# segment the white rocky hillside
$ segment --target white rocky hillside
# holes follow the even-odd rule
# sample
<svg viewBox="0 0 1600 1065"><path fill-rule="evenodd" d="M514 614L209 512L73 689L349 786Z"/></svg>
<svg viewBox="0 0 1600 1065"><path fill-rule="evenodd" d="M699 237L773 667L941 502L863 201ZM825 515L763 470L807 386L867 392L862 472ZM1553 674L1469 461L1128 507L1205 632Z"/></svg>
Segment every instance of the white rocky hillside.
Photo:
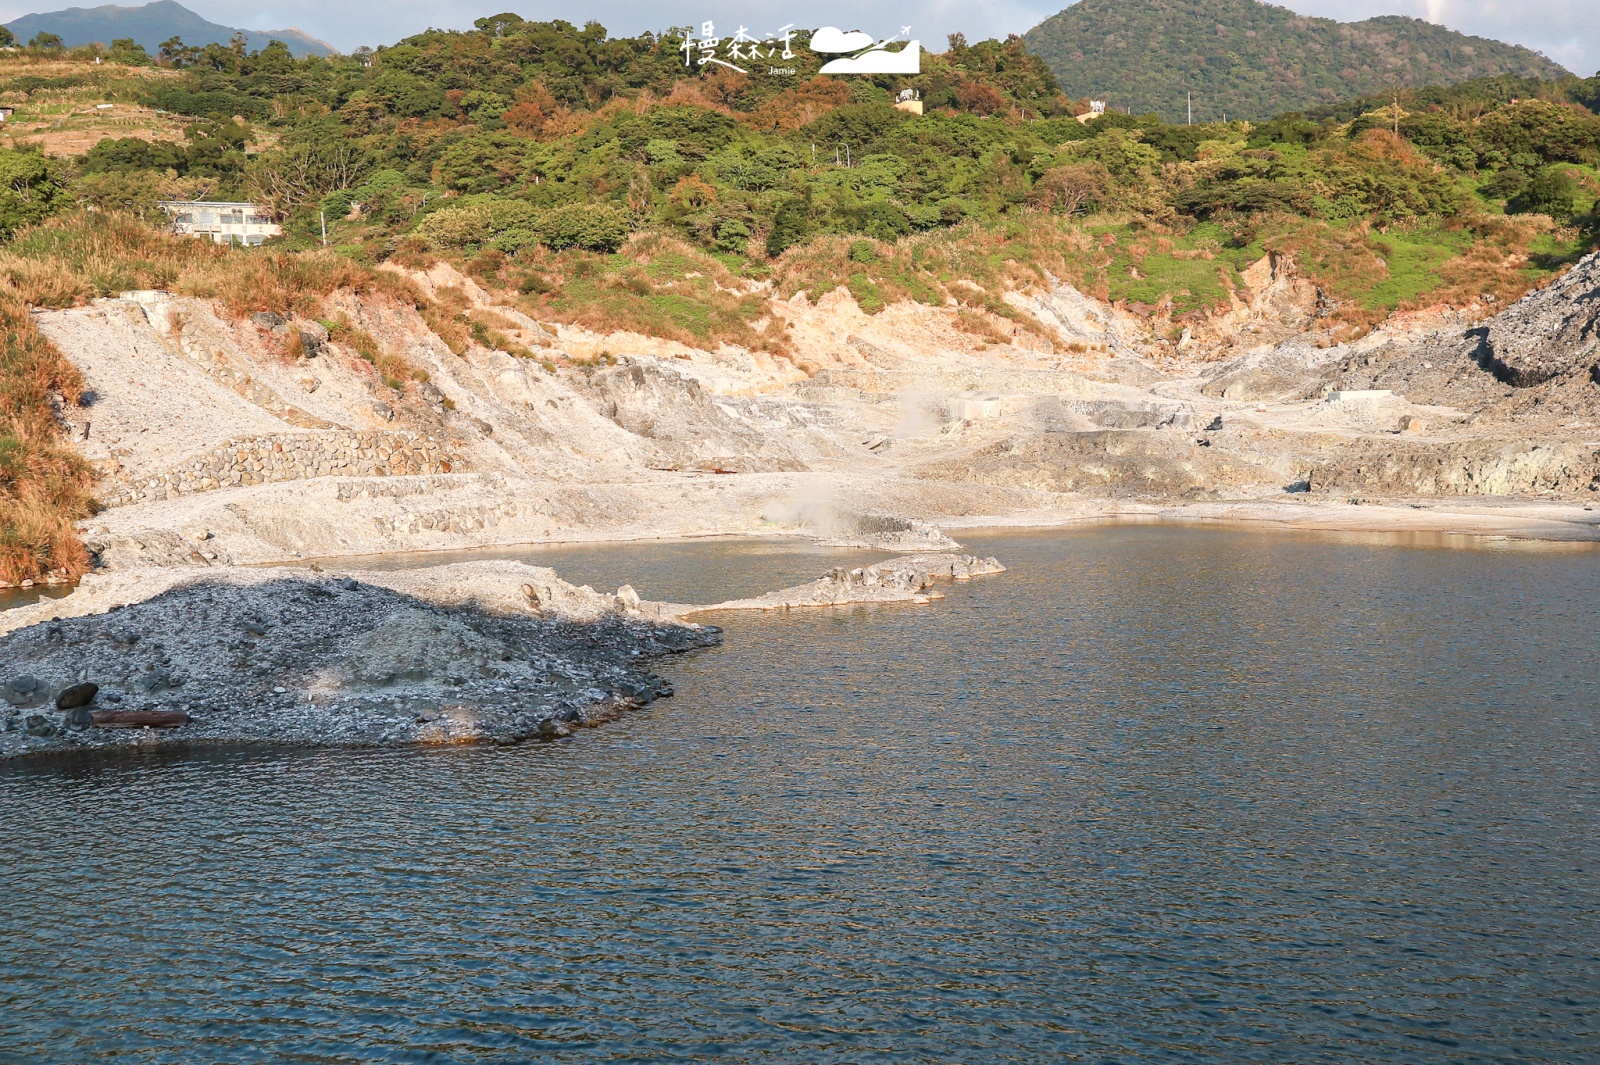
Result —
<svg viewBox="0 0 1600 1065"><path fill-rule="evenodd" d="M1600 384L1592 367L1599 266L1592 256L1559 282L1485 324L1445 318L1394 324L1352 345L1318 346L1316 292L1282 263L1262 263L1249 298L1171 344L1147 323L1065 288L1013 303L1054 329L1054 343L1024 331L1000 346L954 328L954 309L900 304L866 316L843 291L771 305L800 352L793 362L730 348L707 352L653 339L538 324L508 306L493 307L540 356L539 362L476 345L455 356L413 312L384 297L340 294L330 307L427 373L398 389L314 322L267 315L228 321L208 302L143 292L39 316L40 326L82 370L94 401L71 415L78 445L106 472L99 497L108 507L86 526L103 566L232 564L588 538L782 532L919 547L947 542L931 527L1195 507L1208 514L1281 516L1355 500L1404 500L1410 509L1470 497L1565 504L1539 511L1539 535L1590 536L1600 467ZM495 301L470 280L442 265L416 279L426 287L455 286L486 308ZM1560 354L1533 355L1544 331L1559 338ZM287 360L282 339L298 332L303 357Z"/></svg>

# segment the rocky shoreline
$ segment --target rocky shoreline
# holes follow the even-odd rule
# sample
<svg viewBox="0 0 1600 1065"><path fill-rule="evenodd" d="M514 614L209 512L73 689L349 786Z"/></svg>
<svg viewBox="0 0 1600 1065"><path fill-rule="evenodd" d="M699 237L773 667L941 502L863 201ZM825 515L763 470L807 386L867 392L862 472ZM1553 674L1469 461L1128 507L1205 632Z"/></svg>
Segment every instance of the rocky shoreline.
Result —
<svg viewBox="0 0 1600 1065"><path fill-rule="evenodd" d="M474 742L501 743L559 737L673 693L669 684L644 666L651 659L717 643L719 629L678 621L652 604L567 585L547 568L484 561L414 572L329 576L307 571L196 571L146 600L116 603L129 581L90 581L72 597L20 610L85 613L34 623L1 638L0 758L57 750L174 742L370 746ZM162 715L163 727L138 727L150 715Z"/></svg>
<svg viewBox="0 0 1600 1065"><path fill-rule="evenodd" d="M862 603L886 603L909 602L923 606L944 595L933 586L940 581L961 581L1006 572L997 559L944 553L900 557L864 567L837 567L824 576L806 584L768 593L762 596L726 602L700 610L786 610L799 608L839 606Z"/></svg>
<svg viewBox="0 0 1600 1065"><path fill-rule="evenodd" d="M997 560L929 553L831 573L813 583L762 598L700 607L647 601L626 584L611 594L569 584L550 569L512 561L467 562L415 570L325 573L310 569L266 569L115 571L91 575L71 597L14 609L0 618L0 708L0 759L59 751L161 744L271 744L375 747L558 739L674 693L669 683L645 667L652 659L717 644L721 629L684 620L690 614L717 609L929 601L933 583L1004 572Z"/></svg>

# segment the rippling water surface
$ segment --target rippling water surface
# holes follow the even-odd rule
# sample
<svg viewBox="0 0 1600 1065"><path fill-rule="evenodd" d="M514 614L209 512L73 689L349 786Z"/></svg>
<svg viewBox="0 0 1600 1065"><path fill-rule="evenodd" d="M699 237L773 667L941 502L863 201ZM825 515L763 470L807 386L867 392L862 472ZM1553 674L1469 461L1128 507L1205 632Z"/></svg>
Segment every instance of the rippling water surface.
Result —
<svg viewBox="0 0 1600 1065"><path fill-rule="evenodd" d="M955 588L942 604L725 617L726 646L666 663L679 697L567 742L500 749L194 752L0 766L0 1060L35 1062L1043 1062L1584 1062L1600 1055L1600 836L1597 832L1600 556L1591 550L1461 550L1165 528L973 538L1013 567L1008 575ZM706 544L567 552L562 571L601 585L629 577L647 595L739 577L740 549Z"/></svg>

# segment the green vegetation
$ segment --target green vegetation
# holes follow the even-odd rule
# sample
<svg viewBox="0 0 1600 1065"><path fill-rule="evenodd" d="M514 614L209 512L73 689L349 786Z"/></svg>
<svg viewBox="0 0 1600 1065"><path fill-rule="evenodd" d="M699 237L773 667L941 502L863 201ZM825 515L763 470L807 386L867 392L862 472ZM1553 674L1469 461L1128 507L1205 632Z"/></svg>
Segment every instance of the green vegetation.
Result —
<svg viewBox="0 0 1600 1065"><path fill-rule="evenodd" d="M0 99L32 116L83 114L99 99L147 104L151 133L82 144L73 158L49 158L21 134L0 161L0 293L12 340L0 372L0 446L0 578L82 566L70 524L89 509L87 478L55 435L51 396L75 397L68 366L27 323L26 306L66 306L127 289L159 288L217 300L235 316L266 309L320 318L394 390L413 388L424 376L339 315L329 296L343 290L411 305L454 352L486 344L556 369L558 352L512 343L513 323L446 287L427 298L383 262L419 269L443 258L534 319L793 356L769 300L846 290L869 315L904 300L951 308L953 325L989 345L1050 332L1004 297L1064 280L1178 331L1243 294L1246 272L1270 254L1291 259L1328 294L1332 336L1355 336L1398 308L1513 299L1596 243L1600 127L1596 81L1492 79L1379 99L1256 123L1161 124L1154 116L1105 115L1087 122L1021 40L952 43L915 78L822 78L814 55L798 51L794 78L685 68L677 35L609 39L602 27L530 22L504 14L463 33L433 31L365 56L296 58L283 48L163 45L153 69L128 45L0 57ZM284 221L286 239L249 252L174 238L159 230L158 198L256 199ZM920 89L927 114L915 116L890 105L899 88Z"/></svg>
<svg viewBox="0 0 1600 1065"><path fill-rule="evenodd" d="M797 50L793 77L686 67L678 33L612 39L597 24L531 23L509 14L483 19L473 32L431 31L366 56L294 58L285 47L163 46L163 68L138 90L147 104L186 115L181 142L107 138L59 176L80 203L150 214L158 198L183 194L262 201L285 219L291 249L320 245L324 217L339 249L373 264L402 250L466 260L490 251L520 259L571 251L614 257L640 232L671 236L726 263L736 275L761 280L784 253L834 235L890 243L921 235L965 233L1027 213L1072 226L1100 216L1167 229L1179 253L1206 251L1182 243L1195 225L1220 226L1228 262L1258 242L1245 229L1278 215L1343 227L1470 226L1476 214L1545 215L1561 226L1580 226L1593 200L1576 168L1600 160L1600 122L1579 102L1593 86L1573 80L1533 84L1513 98L1514 78L1404 94L1397 139L1392 105L1376 104L1350 117L1287 114L1264 124L1164 125L1151 116L1106 115L1085 125L1044 65L1015 39L969 44L958 36L914 78L834 79L815 75L818 56ZM1106 288L1135 303L1196 307L1221 298L1227 287L1185 258L1153 273L1130 261ZM17 77L0 77L0 93L47 94L77 74L30 78L23 63ZM915 117L890 105L892 89L919 89L927 114ZM12 206L20 222L56 208L41 200ZM842 272L871 300L872 269Z"/></svg>
<svg viewBox="0 0 1600 1065"><path fill-rule="evenodd" d="M1187 94L1193 93L1197 119L1264 118L1289 110L1303 110L1386 88L1390 74L1403 86L1438 84L1502 75L1549 80L1567 74L1560 66L1529 49L1462 34L1416 19L1388 15L1350 24L1298 15L1286 8L1247 0L1080 0L1026 33L1028 48L1046 60L1068 93L1108 100L1117 110L1158 113L1171 122L1187 118Z"/></svg>
<svg viewBox="0 0 1600 1065"><path fill-rule="evenodd" d="M71 202L69 193L62 183L58 168L40 154L0 148L0 238L9 236L18 228L44 219Z"/></svg>

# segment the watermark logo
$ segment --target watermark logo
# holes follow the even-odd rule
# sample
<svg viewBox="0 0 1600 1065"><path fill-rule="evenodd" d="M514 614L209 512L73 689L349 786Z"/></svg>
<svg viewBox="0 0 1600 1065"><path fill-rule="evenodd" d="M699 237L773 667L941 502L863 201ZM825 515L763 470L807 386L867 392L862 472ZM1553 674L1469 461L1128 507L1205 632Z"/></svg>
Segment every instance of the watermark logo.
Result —
<svg viewBox="0 0 1600 1065"><path fill-rule="evenodd" d="M914 75L920 73L921 41L909 39L910 27L906 25L898 34L877 42L868 34L858 31L846 32L833 27L820 28L811 38L812 51L828 54L845 54L824 64L819 72L833 75L856 74L887 74ZM890 52L887 47L902 37L907 38L907 42L901 50Z"/></svg>
<svg viewBox="0 0 1600 1065"><path fill-rule="evenodd" d="M759 37L751 36L747 28L741 25L731 37L719 38L713 21L702 22L700 37L687 36L679 50L686 55L686 66L703 68L714 64L746 75L750 71L736 64L773 59L792 60L795 56L793 49L794 30L792 23L781 28L776 32ZM718 57L719 47L723 50L724 59Z"/></svg>
<svg viewBox="0 0 1600 1065"><path fill-rule="evenodd" d="M824 27L811 34L810 48L813 52L836 57L823 64L819 73L834 75L871 74L915 75L920 73L921 49L920 41L909 38L910 29L908 25L895 35L880 41L862 31L843 31L836 27ZM795 31L791 23L775 32L756 37L742 24L731 36L720 37L712 20L701 23L699 37L688 35L679 49L685 56L685 66L702 68L715 65L747 75L756 62L770 60L793 60ZM892 52L888 48L902 37L907 38L904 46ZM772 67L768 72L792 74L794 69Z"/></svg>

